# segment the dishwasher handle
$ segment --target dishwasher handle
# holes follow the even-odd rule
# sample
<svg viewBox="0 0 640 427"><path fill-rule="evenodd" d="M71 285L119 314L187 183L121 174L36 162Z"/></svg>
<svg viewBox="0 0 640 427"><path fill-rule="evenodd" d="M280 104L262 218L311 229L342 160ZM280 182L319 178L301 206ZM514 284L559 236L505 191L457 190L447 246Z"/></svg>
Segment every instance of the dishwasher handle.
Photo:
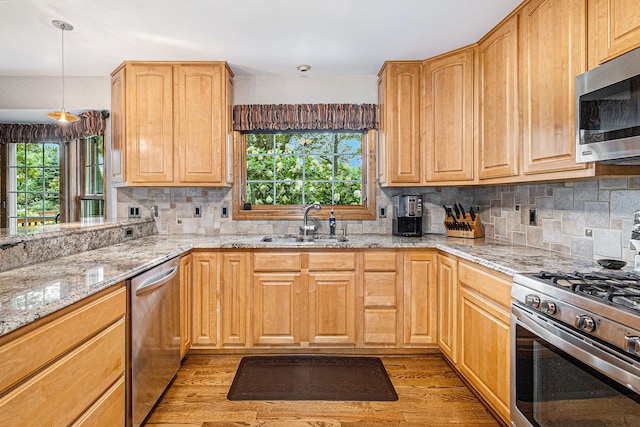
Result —
<svg viewBox="0 0 640 427"><path fill-rule="evenodd" d="M173 278L177 272L179 266L174 266L144 281L141 285L136 288L135 292L136 296L137 296L151 292L158 288L162 286Z"/></svg>

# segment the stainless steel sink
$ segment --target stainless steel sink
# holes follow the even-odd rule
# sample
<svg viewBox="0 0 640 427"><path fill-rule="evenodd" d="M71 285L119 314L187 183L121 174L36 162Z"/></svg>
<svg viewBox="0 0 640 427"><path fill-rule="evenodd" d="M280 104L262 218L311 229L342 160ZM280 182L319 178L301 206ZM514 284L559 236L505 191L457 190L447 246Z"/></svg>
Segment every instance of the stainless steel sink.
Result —
<svg viewBox="0 0 640 427"><path fill-rule="evenodd" d="M263 242L277 244L331 244L347 242L349 240L345 237L331 236L307 236L303 238L302 236L265 236L260 240Z"/></svg>

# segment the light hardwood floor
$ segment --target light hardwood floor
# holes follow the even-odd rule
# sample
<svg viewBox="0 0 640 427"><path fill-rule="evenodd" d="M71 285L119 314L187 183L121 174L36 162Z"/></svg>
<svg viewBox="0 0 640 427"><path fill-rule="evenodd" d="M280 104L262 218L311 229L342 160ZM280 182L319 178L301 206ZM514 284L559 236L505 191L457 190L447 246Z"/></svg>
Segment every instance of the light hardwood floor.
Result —
<svg viewBox="0 0 640 427"><path fill-rule="evenodd" d="M306 427L311 426L328 427L377 426L442 426L454 424L468 426L500 426L440 355L410 356L381 356L382 360L399 397L397 402L338 402L316 401L228 401L226 397L242 355L210 356L190 355L185 360L174 381L148 419L146 426L179 427L250 426L273 427L277 426Z"/></svg>

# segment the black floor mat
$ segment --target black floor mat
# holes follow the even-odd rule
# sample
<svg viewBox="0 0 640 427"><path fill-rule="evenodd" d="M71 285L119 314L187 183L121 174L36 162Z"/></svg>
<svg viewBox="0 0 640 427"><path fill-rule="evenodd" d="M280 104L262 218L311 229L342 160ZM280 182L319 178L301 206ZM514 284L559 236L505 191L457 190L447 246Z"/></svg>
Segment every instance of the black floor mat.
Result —
<svg viewBox="0 0 640 427"><path fill-rule="evenodd" d="M230 400L303 400L352 401L397 401L398 397L381 360L375 357L296 356L245 356L240 363L227 397Z"/></svg>

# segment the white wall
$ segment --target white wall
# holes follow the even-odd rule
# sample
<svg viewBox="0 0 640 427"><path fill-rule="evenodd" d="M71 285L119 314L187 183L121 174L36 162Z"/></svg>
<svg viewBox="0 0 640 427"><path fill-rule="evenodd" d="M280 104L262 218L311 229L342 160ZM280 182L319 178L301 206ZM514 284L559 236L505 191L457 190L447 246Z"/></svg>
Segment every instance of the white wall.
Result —
<svg viewBox="0 0 640 427"><path fill-rule="evenodd" d="M353 103L357 104L370 103L377 103L377 76L373 75L315 76L311 75L297 76L271 75L239 75L234 78L235 90L234 97L236 105L252 104L292 104L315 103Z"/></svg>

